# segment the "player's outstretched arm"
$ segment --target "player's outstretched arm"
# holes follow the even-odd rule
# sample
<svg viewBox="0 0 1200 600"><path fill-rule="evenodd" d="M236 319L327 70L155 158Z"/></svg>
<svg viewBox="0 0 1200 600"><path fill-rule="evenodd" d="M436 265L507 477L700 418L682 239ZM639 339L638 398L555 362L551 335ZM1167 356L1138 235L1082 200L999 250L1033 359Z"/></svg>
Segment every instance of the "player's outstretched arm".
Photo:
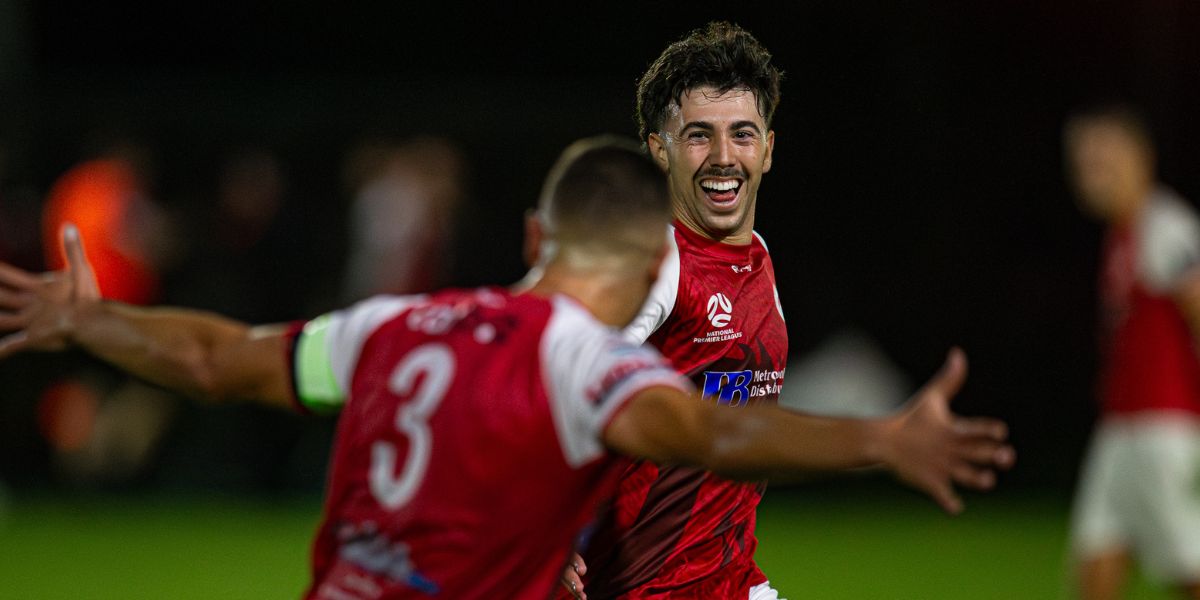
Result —
<svg viewBox="0 0 1200 600"><path fill-rule="evenodd" d="M213 314L177 308L142 308L102 300L76 228L64 227L63 240L68 266L62 271L37 275L0 262L0 334L0 360L23 351L56 351L76 346L140 378L194 396L212 399L243 398L283 406L291 404L283 326L254 327Z"/></svg>
<svg viewBox="0 0 1200 600"><path fill-rule="evenodd" d="M954 490L955 484L974 489L989 489L995 484L995 469L1010 468L1016 455L1006 443L1007 431L1002 421L986 418L965 418L952 413L948 404L966 377L965 355L955 348L943 369L898 414L882 419L845 419L805 415L776 407L752 406L735 410L715 406L666 387L649 388L632 399L614 418L605 433L606 445L618 452L659 462L697 465L732 478L755 479L775 474L838 470L883 465L906 483L930 495L948 512L958 513L963 505Z"/></svg>

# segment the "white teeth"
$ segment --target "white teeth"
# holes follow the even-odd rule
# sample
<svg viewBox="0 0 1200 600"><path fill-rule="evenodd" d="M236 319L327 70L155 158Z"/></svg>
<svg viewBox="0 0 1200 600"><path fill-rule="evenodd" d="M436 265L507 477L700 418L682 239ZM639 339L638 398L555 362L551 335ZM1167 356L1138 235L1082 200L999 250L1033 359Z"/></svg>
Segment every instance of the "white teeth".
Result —
<svg viewBox="0 0 1200 600"><path fill-rule="evenodd" d="M703 188L716 191L727 191L739 187L740 183L734 180L730 180L728 181L704 181L700 184Z"/></svg>

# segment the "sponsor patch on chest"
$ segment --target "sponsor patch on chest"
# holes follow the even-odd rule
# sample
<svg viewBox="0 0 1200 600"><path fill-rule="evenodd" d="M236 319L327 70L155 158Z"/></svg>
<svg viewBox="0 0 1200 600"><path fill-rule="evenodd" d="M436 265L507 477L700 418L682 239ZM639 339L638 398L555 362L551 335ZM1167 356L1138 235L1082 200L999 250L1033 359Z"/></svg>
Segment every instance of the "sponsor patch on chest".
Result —
<svg viewBox="0 0 1200 600"><path fill-rule="evenodd" d="M753 399L780 395L784 370L747 370L737 371L704 371L702 386L702 397L707 400L715 400L718 404L734 406L744 405Z"/></svg>

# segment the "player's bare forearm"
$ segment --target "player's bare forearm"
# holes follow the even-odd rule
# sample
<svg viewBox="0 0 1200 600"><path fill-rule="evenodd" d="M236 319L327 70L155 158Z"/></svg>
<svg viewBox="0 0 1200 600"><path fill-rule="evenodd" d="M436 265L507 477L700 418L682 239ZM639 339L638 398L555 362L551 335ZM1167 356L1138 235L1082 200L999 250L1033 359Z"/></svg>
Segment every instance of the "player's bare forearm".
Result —
<svg viewBox="0 0 1200 600"><path fill-rule="evenodd" d="M752 480L771 475L846 469L878 464L882 459L881 422L852 419L839 419L811 416L770 406L752 406L735 409L716 405L668 388L655 388L638 395L613 421L606 433L606 440L614 450L658 462L699 466L731 478Z"/></svg>
<svg viewBox="0 0 1200 600"><path fill-rule="evenodd" d="M20 352L56 351L75 345L116 366L146 380L194 396L208 398L246 398L284 407L290 404L289 371L285 355L286 342L282 326L253 327L213 314L177 308L141 308L102 300L96 279L77 229L69 224L62 232L67 264L64 270L36 275L0 261L0 359Z"/></svg>
<svg viewBox="0 0 1200 600"><path fill-rule="evenodd" d="M631 399L627 407L616 415L605 434L605 442L616 451L658 462L688 464L705 468L731 478L754 479L780 474L841 470L878 465L888 468L902 481L932 496L948 513L961 511L961 502L953 490L955 485L987 490L995 484L995 469L1008 469L1016 459L1012 448L1006 444L1007 427L996 419L960 417L949 410L949 402L965 379L966 363L961 351L953 350L943 370L918 392L903 411L883 419L853 419L810 416L764 405L732 409L689 397L670 388L652 388Z"/></svg>
<svg viewBox="0 0 1200 600"><path fill-rule="evenodd" d="M657 442L664 451L658 460L698 465L729 478L749 480L805 473L837 471L878 466L885 467L920 488L943 473L952 476L955 469L963 473L961 484L984 488L992 486L991 475L975 479L997 462L1006 468L1011 450L1004 443L1006 432L1002 423L993 420L952 418L943 424L913 423L923 412L919 404L890 417L878 419L836 418L803 414L773 406L751 406L735 410L701 402L695 414L678 420L676 427L660 429L668 439ZM967 467L979 464L978 470Z"/></svg>
<svg viewBox="0 0 1200 600"><path fill-rule="evenodd" d="M812 416L772 406L752 406L735 411L715 409L713 470L728 477L753 479L801 473L835 471L882 465L885 459L886 421Z"/></svg>
<svg viewBox="0 0 1200 600"><path fill-rule="evenodd" d="M97 357L147 381L199 398L208 400L247 399L286 407L290 403L285 356L284 329L280 326L253 327L212 313L176 308L144 308L109 302L100 302L85 308L76 315L70 341Z"/></svg>

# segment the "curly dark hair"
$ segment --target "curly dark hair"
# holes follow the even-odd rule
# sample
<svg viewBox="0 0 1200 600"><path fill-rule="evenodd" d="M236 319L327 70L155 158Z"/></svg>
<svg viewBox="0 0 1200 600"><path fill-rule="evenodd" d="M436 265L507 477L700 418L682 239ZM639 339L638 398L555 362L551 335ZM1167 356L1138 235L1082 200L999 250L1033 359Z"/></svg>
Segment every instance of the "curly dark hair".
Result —
<svg viewBox="0 0 1200 600"><path fill-rule="evenodd" d="M769 127L780 98L780 80L783 74L771 64L771 54L748 32L737 25L726 22L712 22L667 47L642 76L638 84L636 114L640 139L644 142L651 132L660 131L671 103L678 105L683 93L701 86L713 86L719 93L744 88L754 93L758 110Z"/></svg>

